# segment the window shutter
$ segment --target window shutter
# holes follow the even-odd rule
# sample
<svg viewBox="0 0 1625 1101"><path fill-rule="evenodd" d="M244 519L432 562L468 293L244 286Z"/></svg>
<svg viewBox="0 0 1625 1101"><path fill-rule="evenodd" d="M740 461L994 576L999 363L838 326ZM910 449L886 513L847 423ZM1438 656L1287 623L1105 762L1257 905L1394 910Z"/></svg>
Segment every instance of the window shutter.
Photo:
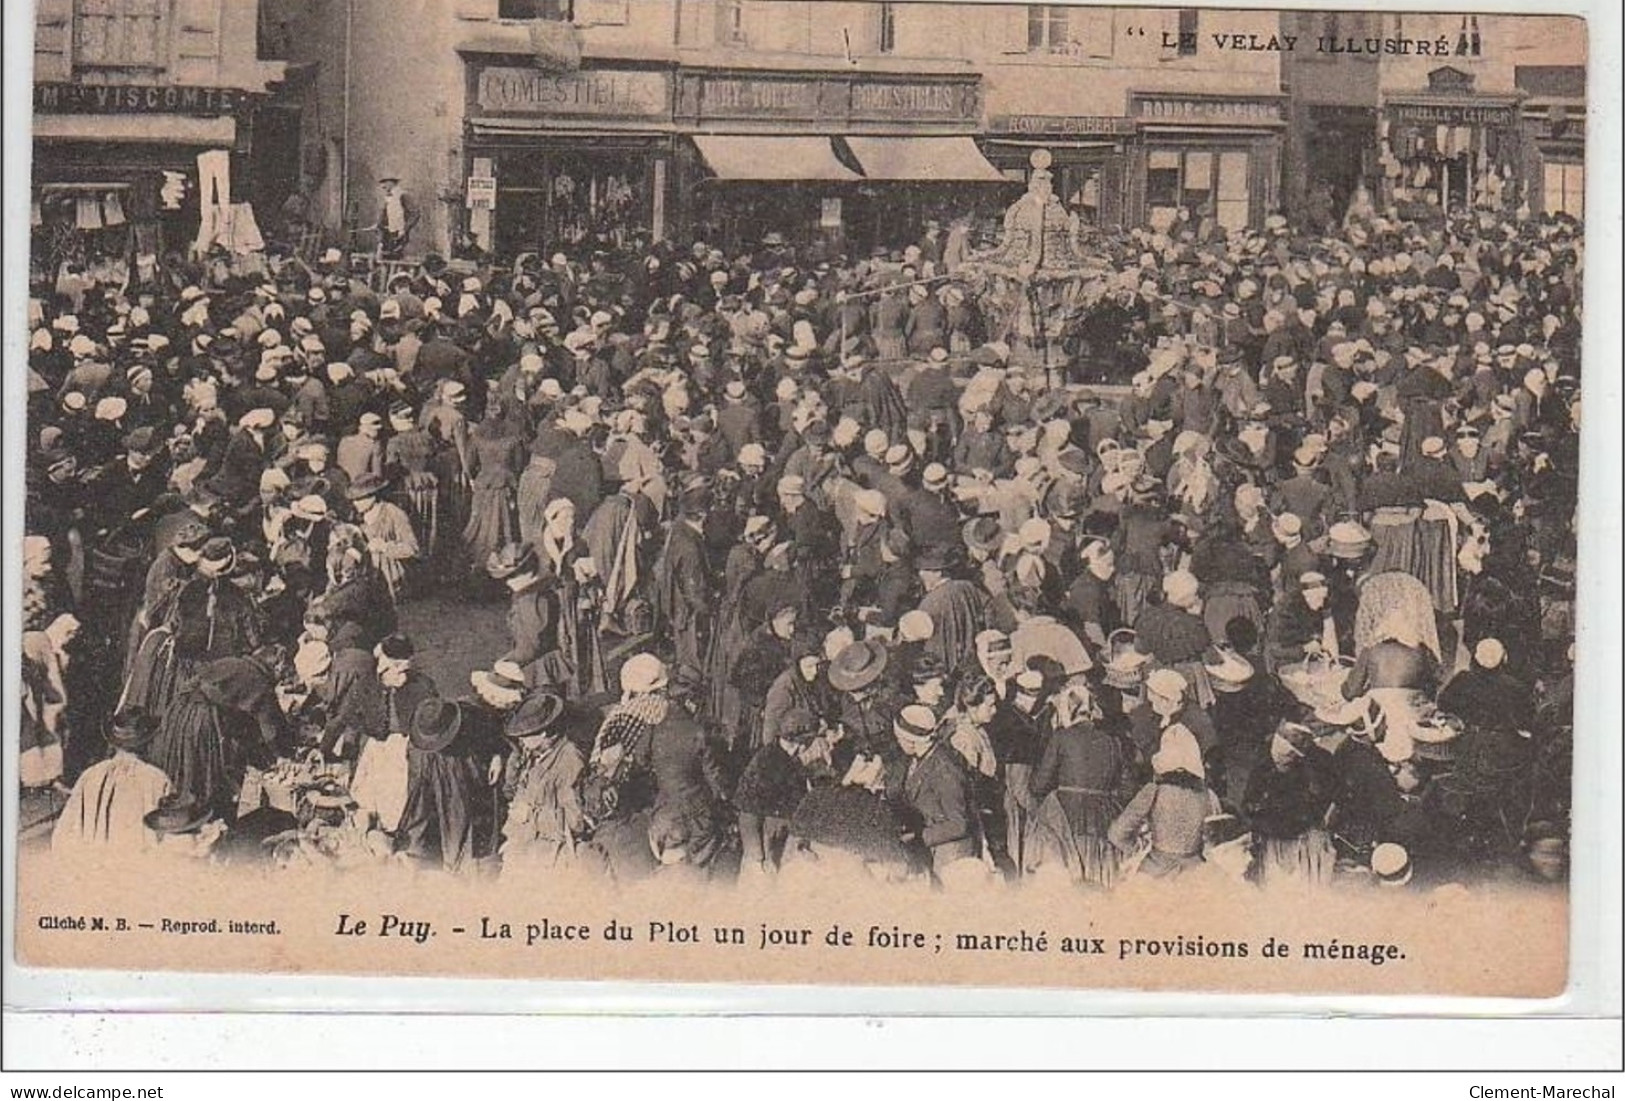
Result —
<svg viewBox="0 0 1625 1101"><path fill-rule="evenodd" d="M575 23L579 26L625 25L628 21L628 0L575 0Z"/></svg>
<svg viewBox="0 0 1625 1101"><path fill-rule="evenodd" d="M37 0L34 56L34 80L40 82L64 82L70 79L72 73L73 12L71 0Z"/></svg>
<svg viewBox="0 0 1625 1101"><path fill-rule="evenodd" d="M207 83L217 78L220 58L220 0L178 0L175 7L173 76L178 83Z"/></svg>

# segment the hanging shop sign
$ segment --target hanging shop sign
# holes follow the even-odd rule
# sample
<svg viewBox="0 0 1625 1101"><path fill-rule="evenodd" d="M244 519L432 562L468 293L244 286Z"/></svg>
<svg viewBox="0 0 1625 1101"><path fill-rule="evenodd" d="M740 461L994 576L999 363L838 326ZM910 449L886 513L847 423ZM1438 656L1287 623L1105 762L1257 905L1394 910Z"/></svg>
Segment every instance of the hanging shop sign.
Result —
<svg viewBox="0 0 1625 1101"><path fill-rule="evenodd" d="M990 134L1024 137L1064 137L1122 136L1134 133L1135 124L1133 119L1119 116L1022 115L993 115L988 122Z"/></svg>
<svg viewBox="0 0 1625 1101"><path fill-rule="evenodd" d="M825 197L821 199L820 220L820 228L839 229L843 223L843 200L839 197Z"/></svg>
<svg viewBox="0 0 1625 1101"><path fill-rule="evenodd" d="M204 116L221 116L235 114L249 103L251 94L240 89L196 86L167 86L46 83L34 85L34 111L42 113L82 114L136 114L159 113Z"/></svg>
<svg viewBox="0 0 1625 1101"><path fill-rule="evenodd" d="M527 67L488 66L478 72L475 94L479 106L486 111L508 114L600 118L661 118L669 116L671 87L668 73L656 71L615 70L585 70L569 73L550 73Z"/></svg>

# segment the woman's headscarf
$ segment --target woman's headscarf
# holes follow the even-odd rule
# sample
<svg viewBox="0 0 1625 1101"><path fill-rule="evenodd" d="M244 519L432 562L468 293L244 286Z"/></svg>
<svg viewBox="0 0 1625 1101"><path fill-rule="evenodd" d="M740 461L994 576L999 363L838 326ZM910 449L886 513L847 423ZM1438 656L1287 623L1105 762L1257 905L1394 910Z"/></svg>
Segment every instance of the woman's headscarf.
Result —
<svg viewBox="0 0 1625 1101"><path fill-rule="evenodd" d="M1177 723L1170 726L1163 732L1159 748L1151 762L1154 773L1159 777L1176 772L1185 772L1198 779L1205 780L1205 768L1199 746L1193 734L1184 724Z"/></svg>

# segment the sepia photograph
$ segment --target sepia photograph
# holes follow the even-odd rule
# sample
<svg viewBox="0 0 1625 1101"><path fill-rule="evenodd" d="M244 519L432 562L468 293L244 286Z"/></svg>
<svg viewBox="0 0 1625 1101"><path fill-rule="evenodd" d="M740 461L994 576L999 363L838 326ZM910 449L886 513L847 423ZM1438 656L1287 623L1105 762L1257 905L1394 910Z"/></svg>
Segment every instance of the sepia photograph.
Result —
<svg viewBox="0 0 1625 1101"><path fill-rule="evenodd" d="M1569 984L1576 687L1587 120L1587 23L1579 16L844 0L35 0L23 438L11 456L25 503L6 523L22 560L15 843L17 963L38 969L1205 992L1560 997Z"/></svg>

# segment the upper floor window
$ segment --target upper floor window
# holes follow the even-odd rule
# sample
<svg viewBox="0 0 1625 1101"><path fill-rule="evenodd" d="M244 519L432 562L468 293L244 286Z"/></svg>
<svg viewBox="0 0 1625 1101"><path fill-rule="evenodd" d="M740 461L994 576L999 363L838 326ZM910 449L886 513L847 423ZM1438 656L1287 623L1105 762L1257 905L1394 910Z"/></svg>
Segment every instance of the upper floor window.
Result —
<svg viewBox="0 0 1625 1101"><path fill-rule="evenodd" d="M516 20L541 19L553 21L570 22L573 18L573 0L499 0L498 18Z"/></svg>
<svg viewBox="0 0 1625 1101"><path fill-rule="evenodd" d="M164 68L164 0L75 0L73 54L75 63L82 67L135 68L160 69Z"/></svg>
<svg viewBox="0 0 1625 1101"><path fill-rule="evenodd" d="M717 38L720 43L732 45L745 45L748 41L745 7L745 0L718 0L717 9Z"/></svg>
<svg viewBox="0 0 1625 1101"><path fill-rule="evenodd" d="M877 48L879 53L886 54L894 53L896 49L896 4L888 2L879 3Z"/></svg>
<svg viewBox="0 0 1625 1101"><path fill-rule="evenodd" d="M1180 9L1178 16L1178 56L1195 56L1197 52L1199 29L1199 10L1192 8Z"/></svg>
<svg viewBox="0 0 1625 1101"><path fill-rule="evenodd" d="M1072 42L1069 21L1071 13L1067 6L1054 4L1028 4L1028 51L1060 53L1068 52Z"/></svg>

